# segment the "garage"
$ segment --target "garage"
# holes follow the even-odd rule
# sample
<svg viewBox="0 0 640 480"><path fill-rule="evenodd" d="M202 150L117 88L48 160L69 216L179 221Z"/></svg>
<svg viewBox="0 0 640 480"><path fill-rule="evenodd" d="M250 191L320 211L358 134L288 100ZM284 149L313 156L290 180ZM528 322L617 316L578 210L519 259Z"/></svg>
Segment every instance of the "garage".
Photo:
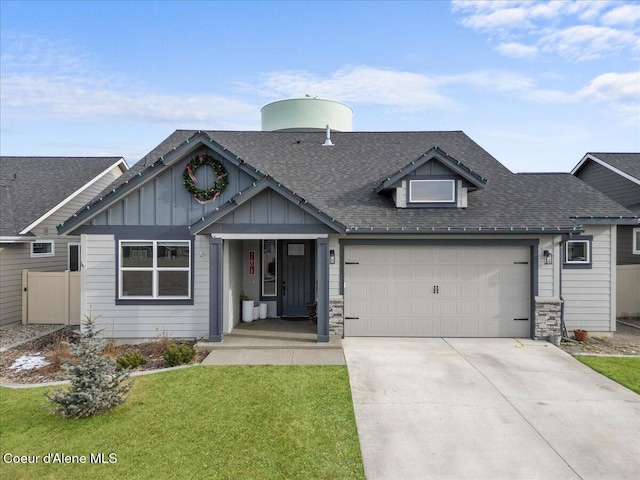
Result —
<svg viewBox="0 0 640 480"><path fill-rule="evenodd" d="M530 337L531 288L530 247L501 245L411 245L391 244L372 245L360 244L344 246L344 336L451 337Z"/></svg>

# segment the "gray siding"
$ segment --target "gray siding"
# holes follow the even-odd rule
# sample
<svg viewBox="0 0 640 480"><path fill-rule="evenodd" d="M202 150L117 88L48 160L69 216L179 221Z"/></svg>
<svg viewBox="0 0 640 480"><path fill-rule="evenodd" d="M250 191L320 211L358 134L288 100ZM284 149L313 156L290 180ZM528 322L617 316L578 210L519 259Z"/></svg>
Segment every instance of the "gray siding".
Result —
<svg viewBox="0 0 640 480"><path fill-rule="evenodd" d="M238 192L250 186L254 180L247 174L229 163L218 158L225 167L228 173L228 184L223 193L214 201L202 204L193 199L183 184L183 174L188 162L198 154L208 154L215 156L212 152L203 148L179 161L137 189L131 192L106 210L95 217L91 224L98 225L189 225L212 212ZM195 171L198 186L205 188L213 184L215 179L211 168L204 166Z"/></svg>
<svg viewBox="0 0 640 480"><path fill-rule="evenodd" d="M244 224L296 225L304 224L323 225L318 219L307 213L298 206L271 189L267 189L257 195L249 201L239 206L231 213L221 219L216 223L241 225Z"/></svg>
<svg viewBox="0 0 640 480"><path fill-rule="evenodd" d="M68 238L55 237L49 238L39 237L43 240L54 240L54 250L55 256L30 258L30 243L0 244L0 325L22 322L22 270L27 269L35 271L64 271L67 267L67 248Z"/></svg>
<svg viewBox="0 0 640 480"><path fill-rule="evenodd" d="M562 293L565 304L565 320L567 328L570 332L575 328L581 328L594 332L607 332L615 330L615 310L612 315L612 302L615 302L615 293L612 289L615 282L615 271L612 272L611 267L612 258L611 245L612 237L616 227L608 226L591 226L586 229L585 235L593 235L592 250L592 269L562 269Z"/></svg>
<svg viewBox="0 0 640 480"><path fill-rule="evenodd" d="M617 265L629 265L640 264L640 254L633 254L633 226L617 226Z"/></svg>
<svg viewBox="0 0 640 480"><path fill-rule="evenodd" d="M91 310L99 326L104 329L104 336L133 340L158 338L165 336L176 338L204 337L209 333L209 236L197 236L194 245L194 305L115 305L116 289L116 242L113 235L82 235L83 258L85 265L82 271L83 283L82 306L82 314L87 316Z"/></svg>
<svg viewBox="0 0 640 480"><path fill-rule="evenodd" d="M588 161L577 174L579 178L617 202L626 207L640 203L640 186L626 179L606 168L592 161Z"/></svg>

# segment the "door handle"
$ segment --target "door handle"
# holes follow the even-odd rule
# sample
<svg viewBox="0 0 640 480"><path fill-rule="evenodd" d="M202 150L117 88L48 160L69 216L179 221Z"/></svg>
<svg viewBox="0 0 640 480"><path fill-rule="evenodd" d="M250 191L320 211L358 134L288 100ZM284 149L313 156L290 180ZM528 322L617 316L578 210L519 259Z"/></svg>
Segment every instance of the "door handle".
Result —
<svg viewBox="0 0 640 480"><path fill-rule="evenodd" d="M284 296L286 293L286 282L284 281L282 281L282 295Z"/></svg>
<svg viewBox="0 0 640 480"><path fill-rule="evenodd" d="M433 294L439 294L439 286L435 285L434 287L433 285Z"/></svg>

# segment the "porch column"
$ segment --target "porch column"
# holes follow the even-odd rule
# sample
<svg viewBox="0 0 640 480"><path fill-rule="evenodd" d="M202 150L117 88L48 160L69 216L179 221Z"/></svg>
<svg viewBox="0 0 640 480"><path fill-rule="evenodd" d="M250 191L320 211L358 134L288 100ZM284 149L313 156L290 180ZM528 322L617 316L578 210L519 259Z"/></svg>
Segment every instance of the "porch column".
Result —
<svg viewBox="0 0 640 480"><path fill-rule="evenodd" d="M317 342L329 342L329 249L329 238L317 238L317 253L316 265L317 279Z"/></svg>
<svg viewBox="0 0 640 480"><path fill-rule="evenodd" d="M222 342L223 338L222 332L223 330L223 240L220 238L212 238L210 246L209 285L209 342Z"/></svg>

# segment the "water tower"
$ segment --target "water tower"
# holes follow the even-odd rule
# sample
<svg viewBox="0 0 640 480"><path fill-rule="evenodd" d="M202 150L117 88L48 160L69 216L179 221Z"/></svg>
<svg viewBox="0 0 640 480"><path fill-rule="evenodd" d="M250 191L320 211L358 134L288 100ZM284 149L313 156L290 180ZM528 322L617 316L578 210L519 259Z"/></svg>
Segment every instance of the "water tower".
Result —
<svg viewBox="0 0 640 480"><path fill-rule="evenodd" d="M338 102L306 96L306 97L276 101L265 105L261 110L261 131L324 131L329 124L333 131L351 132L353 112L349 106Z"/></svg>

